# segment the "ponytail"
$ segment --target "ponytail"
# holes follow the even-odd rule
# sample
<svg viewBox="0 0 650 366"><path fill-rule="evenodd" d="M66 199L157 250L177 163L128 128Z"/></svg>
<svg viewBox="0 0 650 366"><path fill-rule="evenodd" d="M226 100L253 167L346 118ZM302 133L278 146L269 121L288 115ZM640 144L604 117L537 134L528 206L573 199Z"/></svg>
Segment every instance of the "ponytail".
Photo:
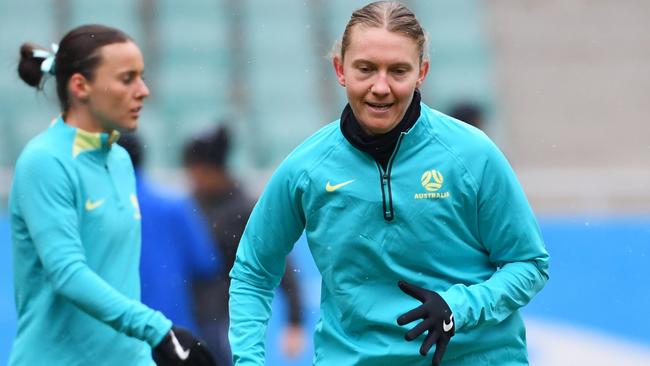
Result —
<svg viewBox="0 0 650 366"><path fill-rule="evenodd" d="M52 74L54 65L53 60L54 54L37 45L30 43L23 43L20 48L20 59L18 67L18 73L21 79L27 84L38 89L42 89L44 78L45 75Z"/></svg>

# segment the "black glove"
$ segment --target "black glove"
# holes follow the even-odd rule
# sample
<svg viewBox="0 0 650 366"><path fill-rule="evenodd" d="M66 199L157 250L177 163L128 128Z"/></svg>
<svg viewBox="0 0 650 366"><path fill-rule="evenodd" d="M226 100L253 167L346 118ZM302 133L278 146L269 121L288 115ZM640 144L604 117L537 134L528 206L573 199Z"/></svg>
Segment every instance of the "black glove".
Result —
<svg viewBox="0 0 650 366"><path fill-rule="evenodd" d="M179 327L173 326L169 333L163 339L153 350L153 358L158 366L218 366L203 342L194 337L189 330Z"/></svg>
<svg viewBox="0 0 650 366"><path fill-rule="evenodd" d="M424 320L406 333L404 338L408 341L415 339L423 333L428 330L428 333L424 340L420 349L420 355L425 356L435 342L436 348L432 361L432 366L438 366L440 363L451 337L455 334L455 329L452 311L442 297L435 292L427 290L400 280L398 283L399 288L404 292L422 302L423 304L401 315L397 320L397 324L401 326L412 322L418 319Z"/></svg>

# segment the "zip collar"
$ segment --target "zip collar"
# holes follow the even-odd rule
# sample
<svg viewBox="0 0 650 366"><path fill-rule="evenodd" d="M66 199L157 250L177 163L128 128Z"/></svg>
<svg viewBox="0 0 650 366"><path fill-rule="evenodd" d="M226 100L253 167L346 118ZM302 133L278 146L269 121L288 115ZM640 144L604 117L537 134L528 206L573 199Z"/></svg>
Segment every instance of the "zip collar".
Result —
<svg viewBox="0 0 650 366"><path fill-rule="evenodd" d="M89 132L79 128L71 126L65 122L61 116L60 116L54 120L51 127L65 129L74 134L71 154L73 158L77 158L81 153L93 151L99 151L107 155L113 144L119 139L120 133L116 130L114 130L110 133L97 133Z"/></svg>
<svg viewBox="0 0 650 366"><path fill-rule="evenodd" d="M421 97L419 92L416 88L411 102L404 116L395 128L387 133L380 135L370 135L365 132L356 118L349 104L347 104L342 113L340 121L340 128L342 133L351 145L359 150L367 153L386 170L388 165L389 160L395 149L399 138L402 133L409 131L420 117L420 107Z"/></svg>

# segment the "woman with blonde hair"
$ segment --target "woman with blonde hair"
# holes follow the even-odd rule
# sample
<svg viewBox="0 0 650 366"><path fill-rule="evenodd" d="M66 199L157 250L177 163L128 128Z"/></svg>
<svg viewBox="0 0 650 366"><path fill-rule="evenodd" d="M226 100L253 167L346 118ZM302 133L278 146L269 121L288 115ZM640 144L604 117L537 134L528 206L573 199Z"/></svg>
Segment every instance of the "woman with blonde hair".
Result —
<svg viewBox="0 0 650 366"><path fill-rule="evenodd" d="M315 333L314 365L361 366L392 365L436 365L459 366L528 364L524 324L518 309L528 303L547 281L548 256L536 220L513 171L502 153L480 130L445 115L421 102L419 89L429 71L425 33L412 12L400 3L382 1L371 3L353 13L332 62L339 82L346 90L348 102L339 119L322 128L296 148L277 169L253 211L239 246L230 289L230 340L236 365L264 365L264 336L274 289L284 271L284 258L304 229L313 258L322 276L321 317ZM423 357L435 346L431 362Z"/></svg>

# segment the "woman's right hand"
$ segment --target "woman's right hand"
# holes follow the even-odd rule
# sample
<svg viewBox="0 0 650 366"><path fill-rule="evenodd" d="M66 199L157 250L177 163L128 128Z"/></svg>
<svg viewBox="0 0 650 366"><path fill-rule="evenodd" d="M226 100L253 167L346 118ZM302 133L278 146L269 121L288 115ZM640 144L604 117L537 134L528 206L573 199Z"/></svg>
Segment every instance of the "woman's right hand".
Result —
<svg viewBox="0 0 650 366"><path fill-rule="evenodd" d="M218 366L209 351L205 346L205 343L194 337L190 331L181 327L172 326L172 328L159 344L153 350L153 358L158 366Z"/></svg>

